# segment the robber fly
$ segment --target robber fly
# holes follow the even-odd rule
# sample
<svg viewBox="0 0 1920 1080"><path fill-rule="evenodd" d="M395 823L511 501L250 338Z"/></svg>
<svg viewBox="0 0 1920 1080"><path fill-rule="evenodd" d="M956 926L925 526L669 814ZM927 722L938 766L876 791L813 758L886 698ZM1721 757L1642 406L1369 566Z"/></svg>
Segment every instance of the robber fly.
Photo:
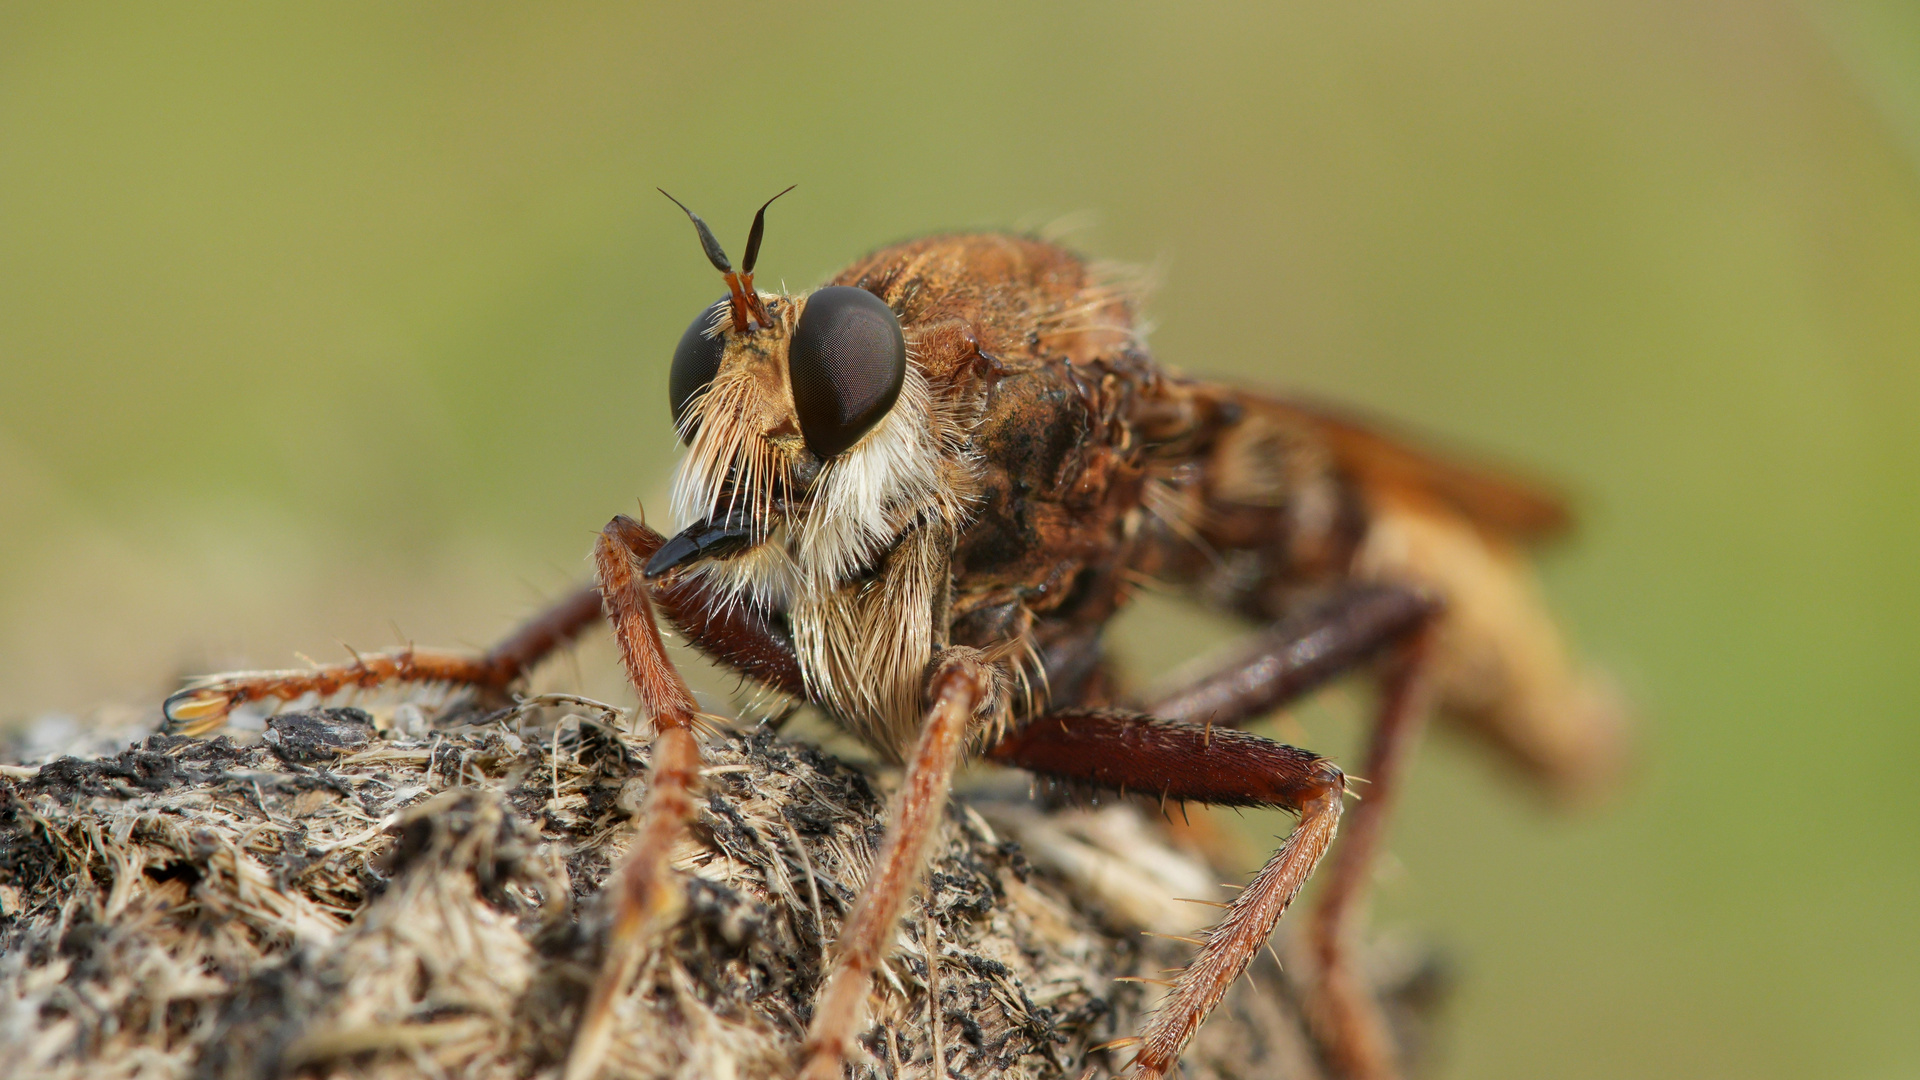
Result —
<svg viewBox="0 0 1920 1080"><path fill-rule="evenodd" d="M1331 760L1242 731L1242 726L1338 675L1362 670L1380 687L1365 780L1307 933L1318 986L1310 1012L1329 1061L1348 1078L1391 1077L1396 1065L1375 1005L1353 975L1349 927L1408 755L1429 711L1458 721L1533 774L1562 790L1593 782L1616 756L1619 713L1597 680L1575 667L1537 596L1524 550L1568 525L1561 503L1526 484L1429 455L1332 410L1174 373L1145 350L1132 296L1070 251L1036 238L988 233L933 236L876 251L806 295L762 293L752 282L769 202L756 215L737 271L703 220L682 205L728 293L693 318L673 353L668 404L685 451L674 482L672 538L624 516L610 522L596 545L598 580L483 656L406 649L312 671L216 676L172 696L165 710L178 729L211 730L234 704L418 679L500 690L604 613L654 736L651 788L617 879L613 942L576 1034L566 1075L583 1080L596 1071L611 1029L612 1004L681 897L666 856L693 816L699 764L693 699L660 645L655 607L696 647L759 684L816 706L904 773L866 889L842 928L802 1052L808 1080L838 1079L904 903L918 886L955 767L970 755L1062 782L1167 801L1280 808L1299 815L1297 827L1230 906L1132 1045L1135 1076L1160 1079L1269 935L1336 836L1349 782ZM1103 651L1102 630L1142 584L1158 584L1257 623L1241 650L1212 673L1157 701L1134 699Z"/></svg>

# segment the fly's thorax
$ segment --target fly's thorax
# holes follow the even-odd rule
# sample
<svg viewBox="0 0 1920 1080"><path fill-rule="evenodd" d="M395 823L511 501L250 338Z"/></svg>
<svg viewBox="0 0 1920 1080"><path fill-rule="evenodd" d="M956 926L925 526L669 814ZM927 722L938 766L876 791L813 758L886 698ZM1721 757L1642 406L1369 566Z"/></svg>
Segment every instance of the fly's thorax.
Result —
<svg viewBox="0 0 1920 1080"><path fill-rule="evenodd" d="M923 526L911 529L885 552L869 577L828 588L797 593L787 614L809 696L885 759L902 760L922 721L924 679L936 649L945 642L944 599L950 577L951 542L943 527Z"/></svg>

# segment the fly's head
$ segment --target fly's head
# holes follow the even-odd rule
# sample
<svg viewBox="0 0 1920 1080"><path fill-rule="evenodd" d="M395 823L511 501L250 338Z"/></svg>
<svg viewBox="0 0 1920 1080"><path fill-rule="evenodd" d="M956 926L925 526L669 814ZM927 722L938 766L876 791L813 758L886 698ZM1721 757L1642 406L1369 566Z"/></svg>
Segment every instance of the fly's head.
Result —
<svg viewBox="0 0 1920 1080"><path fill-rule="evenodd" d="M686 449L674 482L673 513L679 531L649 563L647 574L698 573L733 595L786 614L807 599L846 591L872 579L909 535L933 529L950 538L962 512L964 427L947 417L916 360L913 337L881 296L838 285L798 296L759 293L751 281L764 223L765 205L754 220L741 270L735 271L704 222L688 211L710 262L726 277L730 293L696 316L675 349L669 391L675 426Z"/></svg>

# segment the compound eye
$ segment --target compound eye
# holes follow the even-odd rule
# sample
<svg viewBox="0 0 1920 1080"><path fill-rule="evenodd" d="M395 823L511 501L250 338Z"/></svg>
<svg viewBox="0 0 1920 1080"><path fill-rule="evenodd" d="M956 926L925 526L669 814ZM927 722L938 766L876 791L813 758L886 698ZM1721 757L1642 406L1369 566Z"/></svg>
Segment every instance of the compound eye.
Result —
<svg viewBox="0 0 1920 1080"><path fill-rule="evenodd" d="M722 298L696 318L685 332L675 348L669 382L669 393L674 423L683 440L691 440L695 429L683 426L688 407L695 394L709 384L717 373L725 348L725 333L708 334L726 314L729 300Z"/></svg>
<svg viewBox="0 0 1920 1080"><path fill-rule="evenodd" d="M833 285L810 294L789 346L789 374L800 427L809 449L823 461L849 448L880 420L895 403L903 386L906 358L904 336L896 316L884 301L863 289Z"/></svg>

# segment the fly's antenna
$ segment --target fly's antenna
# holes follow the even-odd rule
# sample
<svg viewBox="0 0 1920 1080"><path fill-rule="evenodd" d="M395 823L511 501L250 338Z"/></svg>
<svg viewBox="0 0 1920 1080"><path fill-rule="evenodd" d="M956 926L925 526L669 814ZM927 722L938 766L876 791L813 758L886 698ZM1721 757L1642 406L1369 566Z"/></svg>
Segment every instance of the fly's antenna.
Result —
<svg viewBox="0 0 1920 1080"><path fill-rule="evenodd" d="M656 188L663 196L668 198L688 216L695 228L705 254L713 266L723 274L733 274L733 269L728 258L707 224L696 214L677 199L662 189Z"/></svg>
<svg viewBox="0 0 1920 1080"><path fill-rule="evenodd" d="M737 333L745 333L749 327L749 317L758 313L764 318L764 311L756 313L757 299L749 300L751 294L741 274L737 273L709 227L697 214L661 188L656 189L682 210L693 223L704 253L712 265L723 274L730 292L730 311L733 330Z"/></svg>
<svg viewBox="0 0 1920 1080"><path fill-rule="evenodd" d="M794 189L797 185L791 185L771 198L756 212L749 234L741 269L750 285L760 246L764 235L765 213L771 203Z"/></svg>
<svg viewBox="0 0 1920 1080"><path fill-rule="evenodd" d="M765 211L772 202L794 189L795 185L791 185L766 201L756 214L751 227L741 269L736 271L708 225L688 207L663 189L656 188L685 213L694 226L704 253L715 269L722 273L729 288L731 322L735 333L745 333L753 321L764 327L772 323L751 281L764 233Z"/></svg>

